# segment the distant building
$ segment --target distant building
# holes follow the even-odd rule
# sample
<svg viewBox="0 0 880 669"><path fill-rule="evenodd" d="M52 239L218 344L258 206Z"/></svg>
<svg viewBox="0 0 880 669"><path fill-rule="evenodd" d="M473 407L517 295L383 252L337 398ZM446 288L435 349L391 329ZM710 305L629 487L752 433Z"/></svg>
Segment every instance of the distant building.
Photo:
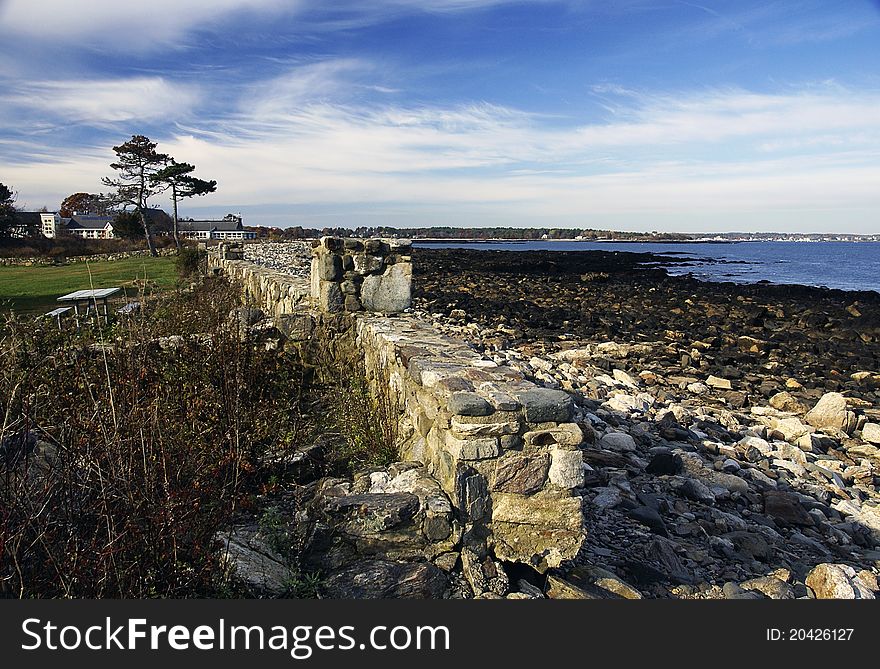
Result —
<svg viewBox="0 0 880 669"><path fill-rule="evenodd" d="M67 233L87 239L110 239L115 237L112 223L114 218L109 216L89 215L75 213L67 222Z"/></svg>
<svg viewBox="0 0 880 669"><path fill-rule="evenodd" d="M113 226L116 215L108 216L104 215L82 214L75 212L71 218L66 220L66 231L70 234L82 237L86 239L111 239L116 237ZM144 209L144 212L154 233L163 234L171 225L171 219L166 212L157 208Z"/></svg>
<svg viewBox="0 0 880 669"><path fill-rule="evenodd" d="M61 216L56 212L16 212L16 218L17 224L12 233L12 237L24 237L32 233L38 232L48 238L52 238L56 237L61 227Z"/></svg>
<svg viewBox="0 0 880 669"><path fill-rule="evenodd" d="M250 240L256 238L256 232L245 230L243 226L241 217L230 216L223 219L215 220L181 220L178 224L178 230L181 237L199 240Z"/></svg>

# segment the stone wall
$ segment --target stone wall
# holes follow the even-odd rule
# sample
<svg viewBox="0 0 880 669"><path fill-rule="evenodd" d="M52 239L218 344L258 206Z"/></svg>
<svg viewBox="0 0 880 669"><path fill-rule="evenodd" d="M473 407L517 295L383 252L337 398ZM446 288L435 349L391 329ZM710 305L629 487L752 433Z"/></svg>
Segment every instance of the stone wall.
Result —
<svg viewBox="0 0 880 669"><path fill-rule="evenodd" d="M411 244L410 240L388 239L372 239L366 240L323 237L313 251L311 274L311 295L313 303L321 311L330 313L367 311L386 313L402 312L410 306L412 273Z"/></svg>
<svg viewBox="0 0 880 669"><path fill-rule="evenodd" d="M0 266L50 266L81 263L86 262L113 261L136 257L150 256L150 251L144 250L124 251L120 252L88 255L48 257L41 256L22 258L0 258ZM177 254L176 248L163 248L156 251L159 256L172 256Z"/></svg>
<svg viewBox="0 0 880 669"><path fill-rule="evenodd" d="M211 251L208 264L241 284L249 297L296 339L307 338L323 312L339 312L364 355L366 377L376 392L388 394L400 411L399 444L403 460L421 462L453 501L466 546L492 549L498 559L527 563L542 571L576 555L584 538L581 499L574 491L584 484L584 466L580 448L584 436L573 418L573 403L567 392L535 386L515 370L484 359L462 342L439 333L428 324L410 315L387 316L360 310L368 306L378 311L398 311L408 306L412 268L406 243L395 244L386 240L336 240L326 237L315 250L310 279L277 272L246 261L225 259Z"/></svg>
<svg viewBox="0 0 880 669"><path fill-rule="evenodd" d="M584 464L579 447L583 440L581 429L573 420L573 403L567 392L535 386L516 371L484 359L463 343L436 332L431 326L414 318L361 315L356 320L357 341L364 354L368 379L375 386L388 388L398 403L401 416L399 443L403 459L422 462L451 498L472 541L488 540L497 558L528 563L542 570L575 556L583 540L581 498L571 493L584 483Z"/></svg>
<svg viewBox="0 0 880 669"><path fill-rule="evenodd" d="M300 277L268 269L243 260L229 259L229 253L224 253L222 246L217 249L213 249L208 252L208 270L216 270L225 274L232 280L242 286L246 299L276 320L282 320L286 315L295 314L311 307L308 277Z"/></svg>

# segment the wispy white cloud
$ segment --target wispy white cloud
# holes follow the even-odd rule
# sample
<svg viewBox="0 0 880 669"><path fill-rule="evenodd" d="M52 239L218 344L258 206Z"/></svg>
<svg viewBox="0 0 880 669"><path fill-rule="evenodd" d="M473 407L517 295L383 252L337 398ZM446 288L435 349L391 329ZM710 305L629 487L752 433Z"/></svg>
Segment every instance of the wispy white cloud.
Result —
<svg viewBox="0 0 880 669"><path fill-rule="evenodd" d="M54 120L60 123L86 123L93 125L127 122L148 122L185 118L201 98L198 86L178 84L159 77L133 77L129 78L82 80L40 81L8 84L0 94L0 109L7 118L17 110L19 115L36 119Z"/></svg>
<svg viewBox="0 0 880 669"><path fill-rule="evenodd" d="M169 44L186 45L178 41L191 30L209 26L236 13L245 12L274 13L296 11L303 3L299 0L153 0L149 2L121 2L117 0L39 0L6 0L0 7L0 34L37 36L48 44L59 41L97 49L108 46L139 50L166 48Z"/></svg>
<svg viewBox="0 0 880 669"><path fill-rule="evenodd" d="M843 140L857 130L880 132L880 118L876 112L880 97L879 91L855 91L830 84L821 87L813 86L770 94L758 93L736 88L710 89L682 94L638 95L628 92L613 109L613 117L610 122L585 126L576 131L585 146L665 145L701 143L709 146L740 138L748 140L826 136L833 131Z"/></svg>
<svg viewBox="0 0 880 669"><path fill-rule="evenodd" d="M679 0L678 5L690 7L700 14L702 20L696 20L668 33L666 37L672 44L681 44L683 39L708 41L728 33L737 34L751 44L762 46L775 46L825 42L845 38L880 25L880 14L871 2L849 2L836 4L813 0L796 0L784 2L762 2L737 4L715 8L707 6L708 3L692 3Z"/></svg>
<svg viewBox="0 0 880 669"><path fill-rule="evenodd" d="M288 22L287 29L295 33L321 29L322 22L335 29L340 27L341 16L350 27L362 26L384 21L403 14L424 13L450 13L468 11L508 4L580 4L583 0L370 0L339 0L331 4L321 0L163 0L144 2L109 0L6 0L0 4L0 34L34 36L43 40L64 42L97 49L109 46L123 50L144 51L189 46L183 38L193 30L208 29L235 17L284 19Z"/></svg>

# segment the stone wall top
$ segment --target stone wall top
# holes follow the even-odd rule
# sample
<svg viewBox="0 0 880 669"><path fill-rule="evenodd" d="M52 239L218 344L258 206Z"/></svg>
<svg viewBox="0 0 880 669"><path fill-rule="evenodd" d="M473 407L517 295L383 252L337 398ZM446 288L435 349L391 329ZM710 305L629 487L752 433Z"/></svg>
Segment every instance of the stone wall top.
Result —
<svg viewBox="0 0 880 669"><path fill-rule="evenodd" d="M269 315L276 319L311 307L309 281L308 277L295 275L263 267L248 261L228 258L228 253L210 251L208 257L208 268L221 270L244 289L247 298Z"/></svg>

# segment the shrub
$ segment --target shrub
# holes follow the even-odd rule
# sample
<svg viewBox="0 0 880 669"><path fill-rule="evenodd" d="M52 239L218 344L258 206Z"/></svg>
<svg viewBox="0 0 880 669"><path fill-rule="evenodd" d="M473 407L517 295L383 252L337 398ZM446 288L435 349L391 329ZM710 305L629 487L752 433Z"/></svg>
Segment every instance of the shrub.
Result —
<svg viewBox="0 0 880 669"><path fill-rule="evenodd" d="M278 435L298 432L303 369L287 354L269 351L242 337L227 315L238 293L216 281L188 298L199 310L200 337L182 337L174 347L157 338L169 330L179 330L183 309L160 304L110 330L60 332L48 323L9 320L0 327L0 446L4 459L0 461L0 594L22 597L130 597L211 596L227 592L227 575L215 541L216 532L229 526L235 514L251 504L252 492L258 490L260 458L269 447L277 448ZM182 296L173 294L166 299L175 304Z"/></svg>
<svg viewBox="0 0 880 669"><path fill-rule="evenodd" d="M366 382L363 356L354 343L351 332L340 331L325 323L314 336L307 354L307 364L314 365L318 381L315 390L319 393L324 412L324 428L328 431L340 433L343 438L333 454L333 463L338 474L350 474L365 467L385 466L399 458L396 445L398 414L396 403L389 393L387 383L372 387Z"/></svg>
<svg viewBox="0 0 880 669"><path fill-rule="evenodd" d="M194 246L187 245L180 248L176 261L176 266L178 273L182 278L191 276L199 272L201 266L207 255L206 251L201 250Z"/></svg>

